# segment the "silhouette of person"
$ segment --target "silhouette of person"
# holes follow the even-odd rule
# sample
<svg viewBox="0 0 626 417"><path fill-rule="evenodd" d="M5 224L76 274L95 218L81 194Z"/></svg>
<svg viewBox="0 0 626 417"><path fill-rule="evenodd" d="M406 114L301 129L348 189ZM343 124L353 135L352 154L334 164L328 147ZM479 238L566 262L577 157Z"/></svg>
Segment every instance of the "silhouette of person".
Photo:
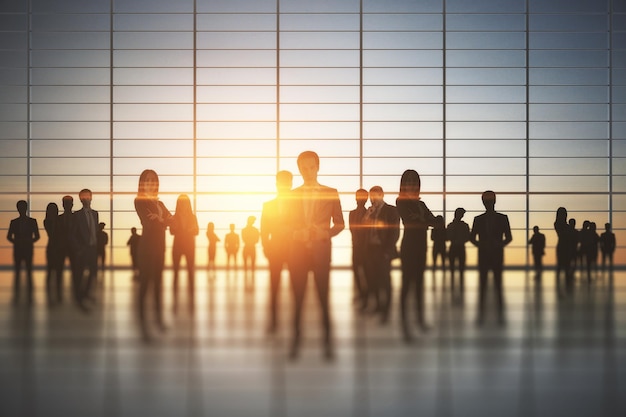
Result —
<svg viewBox="0 0 626 417"><path fill-rule="evenodd" d="M63 263L60 240L59 229L59 211L56 203L51 202L47 205L46 212L46 216L43 222L48 238L46 249L46 290L48 302L51 304L55 298L58 303L62 300L62 285Z"/></svg>
<svg viewBox="0 0 626 417"><path fill-rule="evenodd" d="M403 335L406 342L412 342L412 336L407 315L407 299L412 286L415 286L415 292L416 300L415 305L418 324L423 331L429 330L425 320L424 279L424 274L426 266L427 246L427 227L434 225L435 217L420 197L421 184L420 175L414 170L408 169L403 172L400 181L400 188L396 203L397 209L404 226L404 231L401 243L400 255L402 274L400 309Z"/></svg>
<svg viewBox="0 0 626 417"><path fill-rule="evenodd" d="M444 219L442 215L437 215L432 229L431 230L431 241L433 242L432 251L432 259L433 265L432 264L433 275L436 271L437 267L437 260L439 257L441 258L442 270L445 274L446 245L446 229ZM433 276L433 283L434 281L434 274Z"/></svg>
<svg viewBox="0 0 626 417"><path fill-rule="evenodd" d="M162 277L165 254L165 231L172 219L172 215L162 202L158 199L159 181L157 173L150 169L146 169L140 175L138 185L138 192L134 202L136 212L141 222L143 229L139 247L138 259L139 263L139 315L143 336L148 341L150 337L146 321L146 306L148 290L152 290L154 298L154 303L157 325L163 332L166 328L163 318L163 298Z"/></svg>
<svg viewBox="0 0 626 417"><path fill-rule="evenodd" d="M566 238L569 239L570 253L570 266L567 272L572 278L577 269L580 268L581 274L583 270L584 260L583 253L581 247L581 235L582 229L577 231L576 226L576 219L571 218L567 221L570 227L569 233Z"/></svg>
<svg viewBox="0 0 626 417"><path fill-rule="evenodd" d="M215 226L213 222L209 222L207 225L206 235L208 240L208 272L210 278L215 278L215 259L216 255L217 243L221 241L215 232Z"/></svg>
<svg viewBox="0 0 626 417"><path fill-rule="evenodd" d="M109 238L108 234L104 230L106 225L104 222L100 222L98 225L97 243L98 259L102 272L104 273L106 262L106 246L109 242Z"/></svg>
<svg viewBox="0 0 626 417"><path fill-rule="evenodd" d="M82 204L82 208L73 214L72 228L71 235L73 251L75 255L75 260L74 279L78 304L84 311L86 308L85 301L93 301L94 297L90 293L93 283L97 277L97 264L98 260L97 243L97 232L99 221L99 213L91 208L92 198L92 192L88 189L84 189L79 192L79 198Z"/></svg>
<svg viewBox="0 0 626 417"><path fill-rule="evenodd" d="M131 263L133 271L133 277L135 280L138 276L139 267L138 258L138 253L141 236L137 232L136 227L131 227L131 235L127 242L127 246L129 246L130 253L131 259Z"/></svg>
<svg viewBox="0 0 626 417"><path fill-rule="evenodd" d="M466 252L465 243L469 241L470 235L470 229L468 224L462 220L465 213L465 209L461 207L456 209L453 221L449 223L446 229L446 239L450 241L449 256L449 266L451 273L451 284L454 289L454 278L456 265L458 261L459 274L459 278L461 293L464 289L464 275L466 263Z"/></svg>
<svg viewBox="0 0 626 417"><path fill-rule="evenodd" d="M373 186L368 193L371 204L364 217L364 221L367 226L367 245L366 274L369 292L373 295L376 303L376 310L380 315L380 322L384 324L388 322L392 299L391 266L392 260L398 257L396 243L399 237L399 228L400 218L396 207L388 204L384 200L384 192L381 186Z"/></svg>
<svg viewBox="0 0 626 417"><path fill-rule="evenodd" d="M543 257L545 253L546 239L544 234L539 231L540 230L538 226L533 226L533 234L529 240L527 244L531 245L531 249L533 257L533 262L536 275L535 278L540 278L543 270Z"/></svg>
<svg viewBox="0 0 626 417"><path fill-rule="evenodd" d="M600 236L599 244L602 255L602 271L605 272L607 260L609 265L609 271L613 272L613 260L614 254L616 247L616 238L614 233L612 232L610 223L605 223L605 230Z"/></svg>
<svg viewBox="0 0 626 417"><path fill-rule="evenodd" d="M173 306L174 312L177 312L178 306L179 282L179 275L181 260L183 256L185 257L188 283L188 292L189 308L192 313L194 311L195 303L195 239L199 232L199 227L196 215L193 212L190 198L185 194L181 194L177 199L176 210L170 224L170 234L174 236L172 251L173 275Z"/></svg>
<svg viewBox="0 0 626 417"><path fill-rule="evenodd" d="M585 220L583 223L583 227L580 233L580 244L585 263L588 281L589 282L591 281L592 269L596 272L597 268L597 263L599 240L600 239L596 231L596 223Z"/></svg>
<svg viewBox="0 0 626 417"><path fill-rule="evenodd" d="M292 188L293 176L290 171L283 170L276 173L276 187L277 193L275 198L264 203L260 223L260 236L264 254L268 260L270 276L269 324L268 333L275 333L278 325L278 297L282 270L289 260L289 253L291 242L291 230L285 220L288 214L289 204L289 194Z"/></svg>
<svg viewBox="0 0 626 417"><path fill-rule="evenodd" d="M240 244L240 240L239 236L235 231L235 224L230 224L229 227L230 232L225 236L225 248L227 256L227 270L231 270L230 269L231 260L236 271L237 269L237 256L239 249Z"/></svg>
<svg viewBox="0 0 626 417"><path fill-rule="evenodd" d="M367 210L365 206L369 197L368 191L364 189L358 189L355 194L356 208L349 212L349 228L351 233L352 245L352 268L353 272L355 300L358 304L361 311L363 311L367 308L368 296L367 279L365 275L365 265L367 257L367 231L365 227L363 219Z"/></svg>
<svg viewBox="0 0 626 417"><path fill-rule="evenodd" d="M21 265L24 264L26 272L27 288L28 293L27 295L28 303L31 304L33 300L33 288L32 267L33 261L34 243L40 239L40 235L36 218L32 218L27 215L28 203L24 200L19 200L16 205L19 217L11 220L7 236L7 240L13 244L14 277L13 294L13 302L18 303L20 295L20 285Z"/></svg>
<svg viewBox="0 0 626 417"><path fill-rule="evenodd" d="M243 242L243 250L242 250L244 269L244 280L246 283L246 288L253 288L255 275L256 263L256 245L259 241L260 236L260 232L254 225L256 218L255 216L249 216L246 225L241 231L241 238Z"/></svg>
<svg viewBox="0 0 626 417"><path fill-rule="evenodd" d="M67 258L69 264L71 275L71 283L72 293L75 299L78 300L78 289L74 280L75 259L75 255L73 251L71 235L73 220L73 196L67 195L62 198L63 213L59 215L57 228L57 232L59 241L61 257L61 262L63 269ZM61 274L61 288L63 277Z"/></svg>
<svg viewBox="0 0 626 417"><path fill-rule="evenodd" d="M572 242L577 240L573 239L574 235L572 227L567 223L567 210L563 207L559 207L556 212L556 216L554 224L554 228L557 234L556 259L556 278L558 283L561 271L565 274L565 278L568 279L570 275L572 260L572 256L575 256L575 247Z"/></svg>
<svg viewBox="0 0 626 417"><path fill-rule="evenodd" d="M485 305L489 271L493 274L496 297L498 305L498 318L500 323L504 323L504 300L502 276L504 261L504 247L512 241L512 236L508 216L495 211L496 195L493 191L485 191L482 195L482 201L486 212L475 217L470 234L470 240L478 249L479 287L478 325L482 324L484 320Z"/></svg>
<svg viewBox="0 0 626 417"><path fill-rule="evenodd" d="M289 267L294 300L294 333L289 357L294 359L298 356L301 342L301 332L302 310L308 275L311 270L315 282L322 315L323 335L323 354L328 359L332 359L333 353L331 338L331 324L329 304L329 281L331 261L331 238L341 232L345 227L338 190L318 183L319 157L314 151L304 151L297 158L298 169L303 179L303 185L294 189L290 194L289 223L293 231Z"/></svg>

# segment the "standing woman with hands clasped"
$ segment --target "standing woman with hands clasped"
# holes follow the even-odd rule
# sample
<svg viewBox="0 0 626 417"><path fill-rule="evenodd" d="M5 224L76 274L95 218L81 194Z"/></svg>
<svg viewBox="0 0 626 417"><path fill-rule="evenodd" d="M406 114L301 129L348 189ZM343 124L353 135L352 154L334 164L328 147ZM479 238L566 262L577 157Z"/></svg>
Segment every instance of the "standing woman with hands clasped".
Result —
<svg viewBox="0 0 626 417"><path fill-rule="evenodd" d="M407 343L412 341L412 334L409 328L407 314L407 298L411 287L415 284L417 322L420 327L424 331L428 329L424 317L424 273L426 265L427 243L427 228L434 225L435 217L425 204L420 198L421 181L418 173L414 170L408 169L401 176L399 195L396 201L396 206L404 227L404 232L402 240L400 253L402 274L401 297L401 315L403 335Z"/></svg>
<svg viewBox="0 0 626 417"><path fill-rule="evenodd" d="M136 211L141 221L143 229L138 251L139 275L139 315L144 338L150 338L146 322L145 311L146 299L150 287L154 294L154 301L157 324L161 330L165 330L165 325L163 319L163 301L162 276L164 264L165 250L165 231L172 219L171 214L162 202L158 200L159 181L157 173L153 170L147 169L141 173L138 186L138 194L134 201Z"/></svg>

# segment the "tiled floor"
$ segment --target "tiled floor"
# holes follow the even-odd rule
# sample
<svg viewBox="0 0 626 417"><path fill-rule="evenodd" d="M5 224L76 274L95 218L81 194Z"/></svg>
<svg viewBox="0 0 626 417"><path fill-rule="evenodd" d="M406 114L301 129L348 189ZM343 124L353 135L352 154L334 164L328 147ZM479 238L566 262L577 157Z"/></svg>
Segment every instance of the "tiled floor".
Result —
<svg viewBox="0 0 626 417"><path fill-rule="evenodd" d="M241 275L227 278L223 270L212 283L199 271L196 286L197 308L194 320L183 311L174 317L170 291L166 295L168 329L148 345L141 338L135 312L136 289L128 271L109 271L101 279L96 307L86 315L69 302L50 307L46 305L42 272L36 272L35 305L10 305L12 272L0 271L0 417L63 416L154 416L299 416L626 416L626 271L596 279L590 285L577 279L573 292L557 296L553 271L546 272L538 285L530 275L520 271L505 271L506 325L500 326L491 318L480 328L476 326L476 271L468 272L463 304L453 299L448 282L444 287L439 274L435 290L430 272L427 276L428 319L433 328L426 335L416 330L416 340L411 346L402 342L397 311L397 292L394 296L393 316L388 326L381 326L374 317L358 315L352 305L351 272L343 270L333 271L331 296L336 356L333 362L325 361L321 351L319 312L310 286L306 302L304 345L299 361L288 360L290 294L286 278L282 290L281 330L274 338L266 335L267 271L258 271L255 291L244 291ZM399 271L394 271L394 285L398 291ZM166 271L166 283L169 290L171 273Z"/></svg>

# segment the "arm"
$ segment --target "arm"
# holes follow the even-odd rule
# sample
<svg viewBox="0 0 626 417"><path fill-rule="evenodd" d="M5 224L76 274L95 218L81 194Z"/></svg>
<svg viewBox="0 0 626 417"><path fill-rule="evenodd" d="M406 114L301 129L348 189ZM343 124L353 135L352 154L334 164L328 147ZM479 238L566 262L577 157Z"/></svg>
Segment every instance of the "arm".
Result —
<svg viewBox="0 0 626 417"><path fill-rule="evenodd" d="M474 218L473 224L470 232L469 241L476 246L478 246L478 242L477 237L478 233L478 229L476 225L476 218Z"/></svg>
<svg viewBox="0 0 626 417"><path fill-rule="evenodd" d="M33 218L32 220L33 232L33 243L37 242L40 238L40 234L38 226L37 220Z"/></svg>
<svg viewBox="0 0 626 417"><path fill-rule="evenodd" d="M345 228L345 224L341 207L339 196L335 189L335 194L333 199L332 216L331 215L332 222L332 226L329 232L329 237L331 238L337 235Z"/></svg>
<svg viewBox="0 0 626 417"><path fill-rule="evenodd" d="M15 229L14 221L11 221L7 235L7 240L12 243L15 243L15 233L14 229Z"/></svg>
<svg viewBox="0 0 626 417"><path fill-rule="evenodd" d="M508 216L504 215L505 226L504 233L503 247L509 244L512 240L512 235L509 222Z"/></svg>

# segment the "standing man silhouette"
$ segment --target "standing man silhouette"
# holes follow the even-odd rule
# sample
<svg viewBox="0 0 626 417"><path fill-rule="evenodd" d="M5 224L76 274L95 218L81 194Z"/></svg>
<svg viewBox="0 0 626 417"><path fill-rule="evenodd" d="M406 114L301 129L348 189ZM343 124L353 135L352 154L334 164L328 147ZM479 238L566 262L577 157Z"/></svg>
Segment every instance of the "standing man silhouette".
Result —
<svg viewBox="0 0 626 417"><path fill-rule="evenodd" d="M235 231L235 224L230 224L229 227L230 232L225 236L225 250L227 254L227 271L230 271L230 266L231 260L233 261L234 269L237 270L237 255L239 248L240 242L239 235Z"/></svg>
<svg viewBox="0 0 626 417"><path fill-rule="evenodd" d="M75 298L78 299L74 279L75 255L73 251L71 235L73 222L74 218L72 209L73 207L73 197L69 195L62 196L63 213L59 215L58 222L58 236L60 248L61 266L64 268L66 257L69 261L70 273L72 274L71 281L72 292ZM62 288L63 277L61 275L61 280L59 284Z"/></svg>
<svg viewBox="0 0 626 417"><path fill-rule="evenodd" d="M294 306L294 331L290 355L294 359L298 356L301 342L301 329L302 309L309 271L313 273L321 309L323 329L324 357L332 360L333 352L331 341L331 329L329 305L329 281L331 261L331 239L345 228L338 190L319 184L317 179L319 168L319 157L314 151L305 151L298 156L297 163L299 171L303 179L303 185L293 190L290 196L290 224L293 234L289 264L291 283L295 301Z"/></svg>
<svg viewBox="0 0 626 417"><path fill-rule="evenodd" d="M462 295L464 290L464 275L466 263L466 252L465 243L469 241L470 233L469 225L465 222L462 219L466 211L463 207L458 207L455 211L453 222L449 223L446 229L446 239L450 241L449 254L449 266L451 274L451 284L454 289L454 277L456 265L458 261L460 289Z"/></svg>
<svg viewBox="0 0 626 417"><path fill-rule="evenodd" d="M289 195L292 188L293 176L290 171L283 170L276 173L276 184L277 194L275 198L264 203L261 216L260 229L261 241L264 253L268 260L270 276L270 316L268 328L268 333L275 333L277 329L278 299L282 269L288 263L291 240L291 230L285 221L288 213Z"/></svg>
<svg viewBox="0 0 626 417"><path fill-rule="evenodd" d="M97 264L98 260L97 243L98 238L97 235L99 220L98 212L91 208L92 198L92 192L88 189L82 189L79 194L79 198L82 204L82 208L74 213L73 217L71 238L75 259L74 279L76 291L77 301L80 307L85 309L85 301L92 298L90 292L93 282L97 277ZM85 269L88 273L86 280L85 278Z"/></svg>
<svg viewBox="0 0 626 417"><path fill-rule="evenodd" d="M244 269L244 277L245 287L251 290L254 286L256 263L256 244L258 243L260 236L259 230L253 225L257 218L254 216L249 216L246 225L241 231L241 238L243 242L243 252L242 250Z"/></svg>
<svg viewBox="0 0 626 417"><path fill-rule="evenodd" d="M351 233L352 243L352 268L353 272L355 300L358 304L361 311L363 311L367 308L368 296L367 279L365 273L365 265L367 257L367 231L364 224L364 217L367 211L365 206L368 200L369 194L367 190L363 189L358 189L355 194L356 208L349 212L349 228Z"/></svg>
<svg viewBox="0 0 626 417"><path fill-rule="evenodd" d="M540 232L538 226L533 226L533 234L529 240L528 244L531 245L535 271L537 279L541 277L541 274L543 270L543 257L545 253L546 240L544 234Z"/></svg>
<svg viewBox="0 0 626 417"><path fill-rule="evenodd" d="M470 235L470 240L478 249L479 285L479 301L478 324L482 325L484 318L485 302L489 270L493 273L495 287L498 306L499 319L500 323L504 323L504 306L502 276L504 257L504 247L512 241L512 236L508 216L495 211L496 195L493 191L485 191L482 195L482 201L486 211L482 214L475 217Z"/></svg>
<svg viewBox="0 0 626 417"><path fill-rule="evenodd" d="M14 274L13 301L15 303L19 302L20 292L20 282L21 264L24 263L27 275L28 303L31 304L33 300L33 289L32 266L34 247L34 243L40 239L40 235L36 219L32 218L27 215L28 203L24 200L19 200L16 205L19 216L10 222L7 238L13 245Z"/></svg>
<svg viewBox="0 0 626 417"><path fill-rule="evenodd" d="M384 192L381 186L373 186L369 192L371 205L368 209L364 219L367 225L367 244L366 273L369 291L373 294L376 302L376 310L380 315L380 322L385 325L388 321L392 297L391 272L391 261L399 256L396 245L400 232L400 218L396 207L388 204L384 200Z"/></svg>
<svg viewBox="0 0 626 417"><path fill-rule="evenodd" d="M612 272L613 270L613 258L616 247L616 238L614 233L612 232L610 223L605 223L605 231L600 236L600 240L599 242L602 255L602 271L605 272L606 264L608 259L609 271Z"/></svg>

